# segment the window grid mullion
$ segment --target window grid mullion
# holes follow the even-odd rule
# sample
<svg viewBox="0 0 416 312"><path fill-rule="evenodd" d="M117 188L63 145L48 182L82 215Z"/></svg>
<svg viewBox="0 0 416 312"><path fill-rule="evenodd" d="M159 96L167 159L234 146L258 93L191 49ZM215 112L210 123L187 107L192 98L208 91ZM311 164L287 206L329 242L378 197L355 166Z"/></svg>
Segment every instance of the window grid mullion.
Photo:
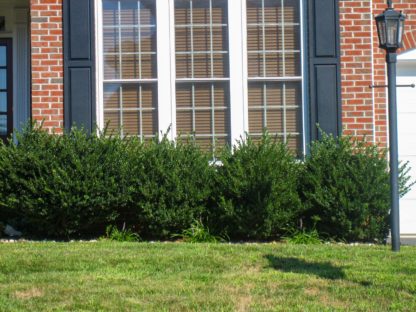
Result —
<svg viewBox="0 0 416 312"><path fill-rule="evenodd" d="M176 54L179 55L190 55L193 54L189 51L176 51ZM193 55L202 54L210 54L214 52L209 51L194 51ZM228 51L215 51L215 54L228 54Z"/></svg>
<svg viewBox="0 0 416 312"><path fill-rule="evenodd" d="M139 122L140 132L139 133L141 141L143 141L144 137L143 136L143 116L142 93L142 85L139 85L139 118Z"/></svg>
<svg viewBox="0 0 416 312"><path fill-rule="evenodd" d="M157 82L157 79L106 79L102 81L105 83L153 83Z"/></svg>
<svg viewBox="0 0 416 312"><path fill-rule="evenodd" d="M255 27L262 26L263 24L267 27L272 27L281 26L284 24L279 22L277 23L273 23L267 22L269 23L247 23L247 26L250 27ZM286 26L300 26L300 23L285 23Z"/></svg>
<svg viewBox="0 0 416 312"><path fill-rule="evenodd" d="M247 54L255 54L264 53L268 54L273 53L283 53L287 52L294 53L300 53L300 50L252 50L247 52L249 53Z"/></svg>
<svg viewBox="0 0 416 312"><path fill-rule="evenodd" d="M287 83L283 82L283 88L282 92L283 102L283 123L284 139L284 143L287 143L287 115L286 98L286 84Z"/></svg>
<svg viewBox="0 0 416 312"><path fill-rule="evenodd" d="M266 49L266 45L265 40L266 42L265 27L265 0L262 0L262 47L263 53L262 58L263 56L263 76L267 76L266 71L266 52L265 54Z"/></svg>
<svg viewBox="0 0 416 312"><path fill-rule="evenodd" d="M211 74L211 78L214 78L214 66L213 61L214 63L213 50L213 28L212 23L213 25L212 16L213 13L212 8L212 0L209 0L209 15L210 21L209 25L210 33L210 62Z"/></svg>
<svg viewBox="0 0 416 312"><path fill-rule="evenodd" d="M118 50L119 54L119 78L121 79L123 78L122 71L122 40L121 35L122 35L121 31L121 27L119 27L118 30L118 42L119 46ZM121 26L121 1L119 0L118 3L118 25Z"/></svg>
<svg viewBox="0 0 416 312"><path fill-rule="evenodd" d="M123 126L124 122L123 115L123 87L124 86L120 85L119 93L120 109L120 127L120 133L121 137L124 137L124 131Z"/></svg>
<svg viewBox="0 0 416 312"><path fill-rule="evenodd" d="M214 66L213 47L213 22L212 18L213 14L212 5L212 0L209 0L209 16L210 44L210 60L211 78L214 78ZM211 132L213 136L212 137L212 145L213 151L215 154L215 101L214 96L215 92L213 83L212 82L210 87L211 93Z"/></svg>
<svg viewBox="0 0 416 312"><path fill-rule="evenodd" d="M105 25L101 28L106 29L115 29L124 28L128 29L133 28L154 28L157 26L153 24L145 24L143 25Z"/></svg>
<svg viewBox="0 0 416 312"><path fill-rule="evenodd" d="M200 27L209 27L210 25L211 24L206 24L201 23L197 24L193 24L175 25L175 28L183 28ZM213 23L213 26L216 27L225 27L228 25L226 24L219 24Z"/></svg>
<svg viewBox="0 0 416 312"><path fill-rule="evenodd" d="M286 76L286 63L285 42L285 23L284 4L284 0L281 0L281 14L282 24L281 28L282 40L282 58L283 76ZM287 83L283 82L282 96L283 104L283 123L284 139L284 143L287 143L287 119L286 98L286 84Z"/></svg>
<svg viewBox="0 0 416 312"><path fill-rule="evenodd" d="M139 60L139 79L142 79L142 56L141 51L142 53L141 40L141 30L139 27L138 32L138 42ZM141 23L141 1L139 0L137 2L138 7L137 8L138 10L137 15L138 21L138 25L142 24Z"/></svg>
<svg viewBox="0 0 416 312"><path fill-rule="evenodd" d="M263 83L263 128L267 128L268 125L267 120L267 84L265 83Z"/></svg>
<svg viewBox="0 0 416 312"><path fill-rule="evenodd" d="M281 28L282 42L282 62L283 72L283 76L286 76L286 64L285 45L285 24L284 5L284 0L281 0L281 12L282 24Z"/></svg>
<svg viewBox="0 0 416 312"><path fill-rule="evenodd" d="M193 22L193 2L194 1L190 0L190 22L191 26L190 28L191 46L191 77L194 78L194 41Z"/></svg>
<svg viewBox="0 0 416 312"><path fill-rule="evenodd" d="M124 52L123 55L156 55L156 52ZM102 54L106 55L110 55L110 56L114 55L118 55L120 53L116 52L106 52Z"/></svg>
<svg viewBox="0 0 416 312"><path fill-rule="evenodd" d="M154 111L157 109L155 108L124 108L123 111L128 112L139 112L141 109L144 112L150 111ZM107 112L118 112L122 110L119 108L108 108L104 110Z"/></svg>
<svg viewBox="0 0 416 312"><path fill-rule="evenodd" d="M192 83L192 92L191 90L192 96L192 115L192 131L195 132L196 132L196 115L195 98L195 85L196 84Z"/></svg>
<svg viewBox="0 0 416 312"><path fill-rule="evenodd" d="M215 153L215 134L216 136L215 129L215 97L214 99L215 92L215 88L213 83L211 83L211 132L213 136L212 141L213 152Z"/></svg>

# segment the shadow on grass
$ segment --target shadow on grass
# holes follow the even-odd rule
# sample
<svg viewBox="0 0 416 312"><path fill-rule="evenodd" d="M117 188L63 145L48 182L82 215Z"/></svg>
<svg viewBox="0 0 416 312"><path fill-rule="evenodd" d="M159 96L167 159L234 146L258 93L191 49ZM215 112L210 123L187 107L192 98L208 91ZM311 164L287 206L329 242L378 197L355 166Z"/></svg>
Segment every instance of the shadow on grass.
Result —
<svg viewBox="0 0 416 312"><path fill-rule="evenodd" d="M269 267L270 267L283 272L288 272L306 274L311 274L315 275L319 277L333 280L340 279L345 279L345 274L342 268L334 266L329 262L311 262L296 258L288 257L277 257L273 255L269 254L264 256L269 262Z"/></svg>

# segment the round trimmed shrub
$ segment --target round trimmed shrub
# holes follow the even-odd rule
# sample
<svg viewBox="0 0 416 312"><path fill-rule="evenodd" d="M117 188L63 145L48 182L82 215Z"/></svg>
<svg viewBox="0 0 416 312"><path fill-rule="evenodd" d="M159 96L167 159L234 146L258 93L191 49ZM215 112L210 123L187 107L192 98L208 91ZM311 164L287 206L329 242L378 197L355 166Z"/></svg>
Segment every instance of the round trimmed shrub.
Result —
<svg viewBox="0 0 416 312"><path fill-rule="evenodd" d="M49 134L41 129L30 126L17 136L18 144L11 141L7 144L0 144L0 203L1 209L0 220L14 223L28 235L43 237L50 237L64 239L71 237L88 236L96 236L103 233L107 224L115 222L118 217L120 208L128 205L130 195L126 194L129 184L129 176L127 155L124 146L129 143L117 136L100 136L96 134L89 135L85 131L76 129L62 135Z"/></svg>
<svg viewBox="0 0 416 312"><path fill-rule="evenodd" d="M306 157L304 174L302 176L302 196L305 203L305 225L312 228L316 222L315 227L321 235L338 240L355 241L371 241L376 240L381 241L386 238L389 230L389 220L390 194L388 167L385 151L376 146L363 141L346 137L335 138L322 132L322 139L311 144L310 154Z"/></svg>
<svg viewBox="0 0 416 312"><path fill-rule="evenodd" d="M209 165L210 155L204 152L191 140L185 141L180 140L174 142L164 138L159 141L155 140L145 145L141 154L131 158L132 166L138 186L137 200L134 200L136 216L134 220L141 238L171 239L173 234L181 233L185 229L190 228L194 221L203 218L206 214L207 206L212 190L212 180L215 169Z"/></svg>
<svg viewBox="0 0 416 312"><path fill-rule="evenodd" d="M302 208L301 202L298 193L298 182L301 165L296 159L285 144L265 133L257 143L251 138L239 142L233 151L230 147L224 150L220 159L222 164L217 167L216 184L216 197L210 217L210 227L218 233L223 233L234 239L265 240L278 238L295 227Z"/></svg>

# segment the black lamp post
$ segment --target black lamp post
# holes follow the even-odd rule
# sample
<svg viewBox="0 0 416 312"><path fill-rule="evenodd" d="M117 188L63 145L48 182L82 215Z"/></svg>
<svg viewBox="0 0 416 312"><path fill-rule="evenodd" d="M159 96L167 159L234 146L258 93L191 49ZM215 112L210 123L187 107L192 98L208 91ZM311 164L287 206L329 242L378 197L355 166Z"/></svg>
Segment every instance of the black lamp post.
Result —
<svg viewBox="0 0 416 312"><path fill-rule="evenodd" d="M389 118L389 136L390 158L390 176L391 198L391 225L392 251L400 251L400 246L399 195L398 176L398 143L397 120L396 73L397 54L396 52L398 48L402 47L402 40L404 28L405 15L401 11L397 11L392 8L392 1L387 1L388 7L384 12L375 18L379 37L380 47L386 50L386 57L388 76L388 96Z"/></svg>

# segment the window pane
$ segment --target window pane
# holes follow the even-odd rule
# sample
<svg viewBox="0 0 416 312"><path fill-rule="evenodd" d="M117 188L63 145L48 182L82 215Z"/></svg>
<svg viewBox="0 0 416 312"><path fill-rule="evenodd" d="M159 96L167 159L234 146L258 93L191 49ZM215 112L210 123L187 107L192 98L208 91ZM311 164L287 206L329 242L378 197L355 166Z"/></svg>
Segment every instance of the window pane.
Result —
<svg viewBox="0 0 416 312"><path fill-rule="evenodd" d="M247 17L248 21L247 30L247 44L249 56L249 77L280 77L301 76L300 63L300 45L301 47L300 29L299 0L269 0L259 1L247 0Z"/></svg>
<svg viewBox="0 0 416 312"><path fill-rule="evenodd" d="M7 135L7 116L5 115L0 115L0 135Z"/></svg>
<svg viewBox="0 0 416 312"><path fill-rule="evenodd" d="M117 132L120 131L121 122L120 124L120 116L119 112L109 111L105 111L104 114L105 125L110 133L111 134L112 132L119 133Z"/></svg>
<svg viewBox="0 0 416 312"><path fill-rule="evenodd" d="M7 70L5 69L0 69L0 89L7 89Z"/></svg>
<svg viewBox="0 0 416 312"><path fill-rule="evenodd" d="M284 70L284 75L287 77L296 76L300 76L301 74L301 60L300 53L286 53L284 56L285 65Z"/></svg>
<svg viewBox="0 0 416 312"><path fill-rule="evenodd" d="M302 139L302 73L300 21L300 0L247 0L247 27L248 67L249 82L248 86L249 118L249 134L255 137L259 137L264 129L279 137L291 147L297 153L301 147ZM279 81L258 80L262 78L274 78Z"/></svg>
<svg viewBox="0 0 416 312"><path fill-rule="evenodd" d="M218 146L219 142L228 143L229 139L229 89L228 82L222 83L177 83L177 131L179 135L186 136L190 134L194 135L197 140L201 140L211 148ZM207 142L211 142L210 146Z"/></svg>
<svg viewBox="0 0 416 312"><path fill-rule="evenodd" d="M123 25L135 25L139 24L146 25L150 25L155 24L155 0L103 0L103 22L104 26L114 25L116 24Z"/></svg>
<svg viewBox="0 0 416 312"><path fill-rule="evenodd" d="M104 84L104 117L106 124L109 123L109 129L119 130L120 126L122 135L138 135L145 138L154 136L157 132L157 92L156 83L142 84Z"/></svg>
<svg viewBox="0 0 416 312"><path fill-rule="evenodd" d="M147 79L156 78L157 67L156 64L156 33L155 18L156 16L154 0L123 0L119 1L111 0L104 0L103 5L103 19L104 23L103 34L104 66L104 79Z"/></svg>
<svg viewBox="0 0 416 312"><path fill-rule="evenodd" d="M175 0L175 25L196 24L209 24L211 19L214 24L226 24L227 18L227 0ZM210 5L212 5L212 14L210 14ZM193 22L190 21L192 17Z"/></svg>
<svg viewBox="0 0 416 312"><path fill-rule="evenodd" d="M221 78L228 77L228 51L227 2L222 0L177 0L175 3L175 40L177 69L176 74L177 78Z"/></svg>
<svg viewBox="0 0 416 312"><path fill-rule="evenodd" d="M105 80L112 79L120 79L120 59L118 55L105 55L104 58L104 78Z"/></svg>
<svg viewBox="0 0 416 312"><path fill-rule="evenodd" d="M7 112L7 92L0 92L0 112L5 113Z"/></svg>
<svg viewBox="0 0 416 312"><path fill-rule="evenodd" d="M230 123L229 112L229 81L214 81L218 78L229 78L228 66L228 24L227 0L175 0L175 21L176 77L192 79L192 82L176 82L176 102L177 112L176 117L177 125L177 133L182 136L193 135L196 141L203 149L215 152L220 146L229 142ZM199 81L208 78L211 82Z"/></svg>
<svg viewBox="0 0 416 312"><path fill-rule="evenodd" d="M263 130L266 129L272 134L280 136L284 142L288 142L290 138L300 138L302 130L302 101L301 82L249 82L249 133L254 136L260 136Z"/></svg>
<svg viewBox="0 0 416 312"><path fill-rule="evenodd" d="M138 52L138 46L139 30L136 28L132 28L128 27L130 28L124 28L119 30L119 32L121 36L121 51L123 54L128 53L133 53Z"/></svg>
<svg viewBox="0 0 416 312"><path fill-rule="evenodd" d="M103 25L106 26L110 26L115 25L119 23L119 19L118 8L119 1L113 0L103 0Z"/></svg>
<svg viewBox="0 0 416 312"><path fill-rule="evenodd" d="M265 23L276 23L276 21L281 20L283 15L287 23L288 22L299 22L299 13L300 11L299 0L247 0L247 23L263 23L263 18Z"/></svg>
<svg viewBox="0 0 416 312"><path fill-rule="evenodd" d="M103 32L103 43L104 53L118 53L119 51L119 39L118 34L119 34L118 30L114 28L109 29L104 27Z"/></svg>
<svg viewBox="0 0 416 312"><path fill-rule="evenodd" d="M104 119L111 130L120 130L121 135L137 135L144 139L154 137L158 130L157 123L157 85L155 81L157 77L156 14L155 0L103 0L103 35L104 67ZM109 80L120 80L115 83Z"/></svg>
<svg viewBox="0 0 416 312"><path fill-rule="evenodd" d="M0 66L7 66L7 47L3 46L0 46Z"/></svg>

